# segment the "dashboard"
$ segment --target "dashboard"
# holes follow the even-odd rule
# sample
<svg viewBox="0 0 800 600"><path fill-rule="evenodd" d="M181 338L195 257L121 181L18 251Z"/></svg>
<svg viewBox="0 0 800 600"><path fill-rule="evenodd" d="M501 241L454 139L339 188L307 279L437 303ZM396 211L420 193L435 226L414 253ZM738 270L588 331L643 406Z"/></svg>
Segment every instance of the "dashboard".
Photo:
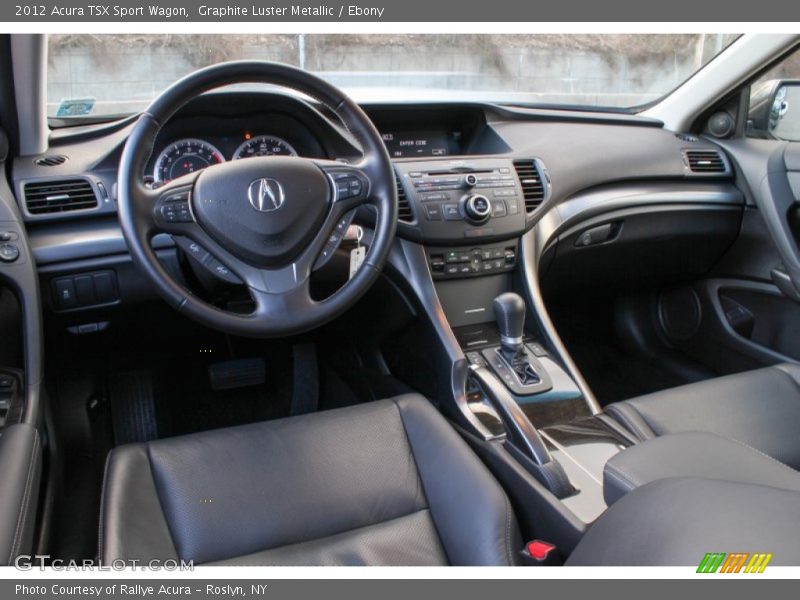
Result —
<svg viewBox="0 0 800 600"><path fill-rule="evenodd" d="M362 105L381 135L395 166L400 207L396 235L411 241L444 248L471 247L478 243L499 244L523 234L535 224L537 214L561 215L561 205L601 187L632 185L643 180L680 182L693 188L730 176L730 169L718 174L692 173L687 164L687 151L709 151L708 141L682 139L650 119L630 115L518 108L467 102L399 103ZM313 101L280 92L235 91L204 94L182 107L161 129L142 178L154 185L219 162L273 154L354 162L361 157L356 141L331 110ZM42 264L126 253L116 219L116 179L122 151L135 122L133 117L120 121L52 130L48 156L17 158L13 165L13 188L35 246L35 258ZM368 226L375 214L361 210L354 220ZM171 240L158 238L153 242L163 248L175 247Z"/></svg>

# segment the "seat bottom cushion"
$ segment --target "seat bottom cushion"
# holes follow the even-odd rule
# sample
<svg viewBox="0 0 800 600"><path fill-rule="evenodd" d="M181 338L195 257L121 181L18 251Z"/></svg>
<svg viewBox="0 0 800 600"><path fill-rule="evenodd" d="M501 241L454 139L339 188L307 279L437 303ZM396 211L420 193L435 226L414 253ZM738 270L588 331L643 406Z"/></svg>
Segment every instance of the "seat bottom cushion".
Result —
<svg viewBox="0 0 800 600"><path fill-rule="evenodd" d="M406 566L446 566L449 562L439 539L429 510L425 509L399 518L320 539L262 551L239 557L208 563L214 565L239 566L391 566L400 564Z"/></svg>
<svg viewBox="0 0 800 600"><path fill-rule="evenodd" d="M609 405L605 411L624 425L642 440L667 434L694 431L705 431L736 440L768 455L794 468L800 467L800 365L784 364L753 371L731 375L667 390Z"/></svg>
<svg viewBox="0 0 800 600"><path fill-rule="evenodd" d="M493 565L514 564L521 545L517 524L507 498L500 485L445 419L421 396L407 395L357 406L117 448L108 456L101 522L101 556L104 561L178 558L200 564L299 565Z"/></svg>

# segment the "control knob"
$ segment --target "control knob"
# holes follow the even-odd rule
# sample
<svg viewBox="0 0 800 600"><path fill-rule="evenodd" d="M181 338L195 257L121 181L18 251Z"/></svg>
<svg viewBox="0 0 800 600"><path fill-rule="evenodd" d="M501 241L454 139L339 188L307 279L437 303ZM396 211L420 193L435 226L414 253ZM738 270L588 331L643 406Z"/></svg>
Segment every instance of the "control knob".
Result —
<svg viewBox="0 0 800 600"><path fill-rule="evenodd" d="M474 194L466 197L464 201L464 212L469 220L477 224L484 223L489 220L492 212L492 208L491 203L486 196L479 194Z"/></svg>

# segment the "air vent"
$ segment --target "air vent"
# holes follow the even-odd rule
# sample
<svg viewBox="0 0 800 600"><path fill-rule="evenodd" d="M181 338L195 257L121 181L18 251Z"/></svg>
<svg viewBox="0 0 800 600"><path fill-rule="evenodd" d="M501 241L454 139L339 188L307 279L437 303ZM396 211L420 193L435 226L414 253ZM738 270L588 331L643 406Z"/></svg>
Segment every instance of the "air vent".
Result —
<svg viewBox="0 0 800 600"><path fill-rule="evenodd" d="M534 161L529 159L523 160L515 160L513 163L515 168L523 191L523 195L525 203L526 212L531 213L541 204L545 197L545 185L541 174Z"/></svg>
<svg viewBox="0 0 800 600"><path fill-rule="evenodd" d="M408 222L413 222L414 218L412 210L399 176L396 173L396 181L398 201L398 220Z"/></svg>
<svg viewBox="0 0 800 600"><path fill-rule="evenodd" d="M67 161L67 157L63 155L44 155L46 156L39 157L34 160L34 163L39 166L49 167L61 165Z"/></svg>
<svg viewBox="0 0 800 600"><path fill-rule="evenodd" d="M27 209L30 214L35 215L84 210L94 208L98 205L97 197L89 181L81 178L73 178L26 183L24 187L24 195Z"/></svg>
<svg viewBox="0 0 800 600"><path fill-rule="evenodd" d="M677 133L676 132L675 137L683 141L688 142L698 142L699 138L696 136L691 134L681 133Z"/></svg>
<svg viewBox="0 0 800 600"><path fill-rule="evenodd" d="M687 150L684 154L689 169L694 173L727 173L727 165L719 151L713 150Z"/></svg>

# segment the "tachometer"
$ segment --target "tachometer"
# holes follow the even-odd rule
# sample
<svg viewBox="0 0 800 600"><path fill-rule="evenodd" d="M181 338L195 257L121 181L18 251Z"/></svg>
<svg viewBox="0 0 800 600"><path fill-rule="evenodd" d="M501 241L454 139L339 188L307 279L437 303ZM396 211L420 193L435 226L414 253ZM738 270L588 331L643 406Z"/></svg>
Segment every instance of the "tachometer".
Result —
<svg viewBox="0 0 800 600"><path fill-rule="evenodd" d="M233 156L234 160L242 158L246 158L258 156L270 156L274 155L297 156L298 154L294 148L286 141L278 137L266 135L259 135L251 138L240 145L236 150Z"/></svg>
<svg viewBox="0 0 800 600"><path fill-rule="evenodd" d="M218 163L225 162L225 158L219 150L209 143L199 139L187 138L172 143L159 154L156 160L153 174L155 181L160 182L170 181L188 173L197 171Z"/></svg>

